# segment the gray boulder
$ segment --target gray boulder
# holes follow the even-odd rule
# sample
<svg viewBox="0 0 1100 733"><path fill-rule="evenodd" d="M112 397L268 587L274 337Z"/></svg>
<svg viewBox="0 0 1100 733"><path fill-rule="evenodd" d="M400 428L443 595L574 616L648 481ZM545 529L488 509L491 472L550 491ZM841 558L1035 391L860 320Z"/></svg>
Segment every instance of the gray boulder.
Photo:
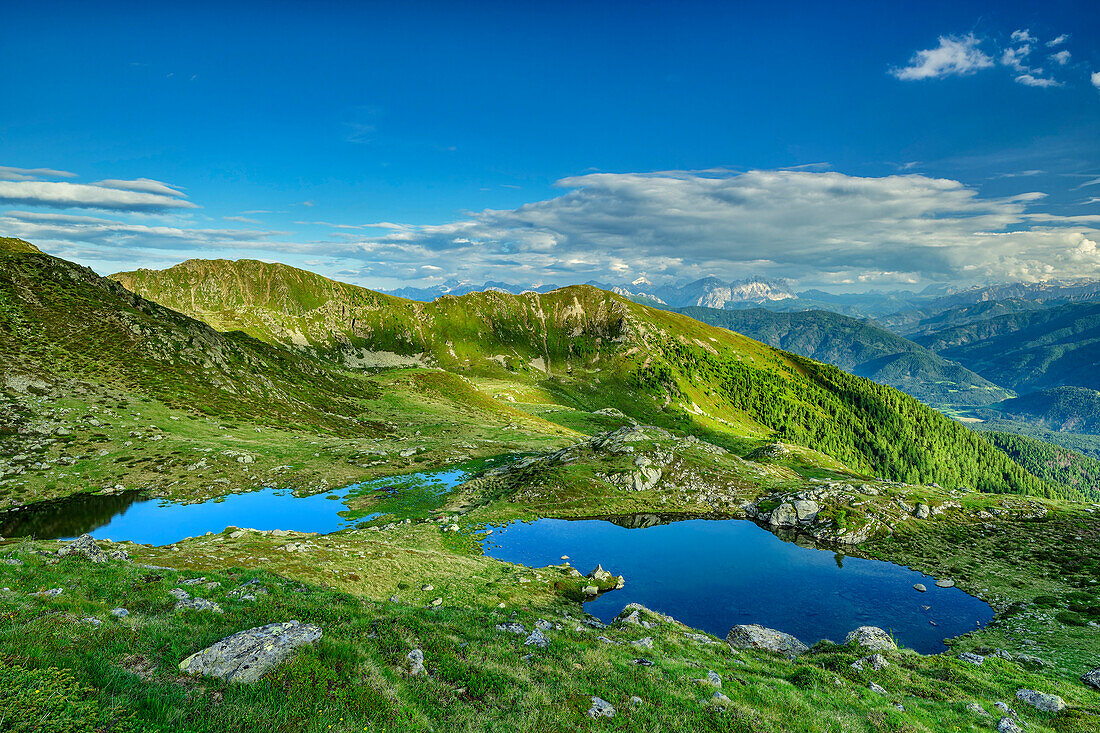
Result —
<svg viewBox="0 0 1100 733"><path fill-rule="evenodd" d="M1065 701L1059 696L1048 694L1033 690L1025 689L1017 690L1016 696L1019 700L1030 705L1040 711L1045 712L1059 712L1067 707Z"/></svg>
<svg viewBox="0 0 1100 733"><path fill-rule="evenodd" d="M421 649L415 649L406 654L410 667L409 675L416 676L427 673L424 665L424 655Z"/></svg>
<svg viewBox="0 0 1100 733"><path fill-rule="evenodd" d="M919 583L913 585L913 588L919 592L923 592L922 593L927 591L927 587L923 584Z"/></svg>
<svg viewBox="0 0 1100 733"><path fill-rule="evenodd" d="M523 625L516 622L505 622L505 623L494 625L496 630L519 635L526 635L527 631Z"/></svg>
<svg viewBox="0 0 1100 733"><path fill-rule="evenodd" d="M757 649L782 654L792 659L808 651L808 647L795 637L789 634L755 624L734 625L727 635L726 640L730 647L736 649Z"/></svg>
<svg viewBox="0 0 1100 733"><path fill-rule="evenodd" d="M958 655L958 659L974 665L979 666L984 663L984 657L980 655L969 652L963 652Z"/></svg>
<svg viewBox="0 0 1100 733"><path fill-rule="evenodd" d="M524 643L527 646L534 646L538 648L545 648L549 646L550 640L545 636L541 630L536 628L525 640Z"/></svg>
<svg viewBox="0 0 1100 733"><path fill-rule="evenodd" d="M1003 717L997 722L996 730L1000 733L1023 733L1023 729L1010 717Z"/></svg>
<svg viewBox="0 0 1100 733"><path fill-rule="evenodd" d="M235 682L249 683L254 682L275 667L290 658L298 648L315 642L321 638L323 632L318 626L291 621L275 623L238 632L184 659L179 666L180 670L186 673L200 674Z"/></svg>
<svg viewBox="0 0 1100 733"><path fill-rule="evenodd" d="M1100 668L1096 668L1083 675L1081 679L1085 684L1098 690L1100 690Z"/></svg>
<svg viewBox="0 0 1100 733"><path fill-rule="evenodd" d="M591 698L592 704L586 714L593 719L597 719L603 717L612 718L615 714L615 709L610 703L598 697L594 696Z"/></svg>
<svg viewBox="0 0 1100 733"><path fill-rule="evenodd" d="M57 551L57 556L62 557L72 555L82 555L90 561L94 563L107 563L108 557L96 544L90 535L86 534L80 536Z"/></svg>
<svg viewBox="0 0 1100 733"><path fill-rule="evenodd" d="M862 626L850 632L846 637L845 644L853 643L873 651L889 651L897 649L897 645L889 634L879 627L867 626Z"/></svg>

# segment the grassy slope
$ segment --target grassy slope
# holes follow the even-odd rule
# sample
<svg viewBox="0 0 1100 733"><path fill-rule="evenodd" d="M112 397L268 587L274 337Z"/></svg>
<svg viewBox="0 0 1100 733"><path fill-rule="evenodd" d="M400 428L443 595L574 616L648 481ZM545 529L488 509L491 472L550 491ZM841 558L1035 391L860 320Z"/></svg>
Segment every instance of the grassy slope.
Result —
<svg viewBox="0 0 1100 733"><path fill-rule="evenodd" d="M1009 393L962 366L949 362L915 343L865 321L825 311L808 311L792 313L777 313L761 309L735 311L693 307L678 310L692 318L741 333L773 346L837 366L846 371L897 388L931 405L983 405L1006 398Z"/></svg>
<svg viewBox="0 0 1100 733"><path fill-rule="evenodd" d="M147 296L215 323L243 327L259 338L339 356L350 363L371 361L384 351L422 360L473 378L516 381L538 387L566 406L589 411L610 405L640 420L698 433L716 440L779 438L820 450L859 470L904 480L975 486L987 490L1044 493L1050 490L960 426L901 394L826 366L773 349L727 330L711 327L680 314L649 308L592 287L576 286L542 294L476 293L419 304L341 284L286 266L244 261L188 262L169 270L122 273L115 277Z"/></svg>

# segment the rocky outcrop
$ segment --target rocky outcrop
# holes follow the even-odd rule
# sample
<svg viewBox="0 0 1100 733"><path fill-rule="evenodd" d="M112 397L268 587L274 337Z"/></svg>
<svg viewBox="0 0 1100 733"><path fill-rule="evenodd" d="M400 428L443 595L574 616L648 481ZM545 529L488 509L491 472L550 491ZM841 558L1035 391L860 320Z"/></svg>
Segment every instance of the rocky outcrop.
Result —
<svg viewBox="0 0 1100 733"><path fill-rule="evenodd" d="M735 625L727 635L726 640L730 647L736 649L757 649L781 654L792 659L808 651L808 647L795 637L780 631L754 624Z"/></svg>
<svg viewBox="0 0 1100 733"><path fill-rule="evenodd" d="M322 637L322 631L318 626L291 621L275 623L238 632L184 659L179 666L180 670L186 673L200 674L234 682L250 683L254 682L275 667L293 656L300 647L314 643Z"/></svg>
<svg viewBox="0 0 1100 733"><path fill-rule="evenodd" d="M60 557L75 555L80 555L94 563L106 563L109 559L106 553L101 550L90 535L83 533L80 537L58 550L56 554Z"/></svg>
<svg viewBox="0 0 1100 733"><path fill-rule="evenodd" d="M1100 668L1096 668L1084 674L1081 679L1087 685L1095 689L1100 690Z"/></svg>
<svg viewBox="0 0 1100 733"><path fill-rule="evenodd" d="M879 627L867 626L862 626L848 633L845 640L845 644L854 644L873 651L889 651L896 650L897 646L892 637L885 631Z"/></svg>

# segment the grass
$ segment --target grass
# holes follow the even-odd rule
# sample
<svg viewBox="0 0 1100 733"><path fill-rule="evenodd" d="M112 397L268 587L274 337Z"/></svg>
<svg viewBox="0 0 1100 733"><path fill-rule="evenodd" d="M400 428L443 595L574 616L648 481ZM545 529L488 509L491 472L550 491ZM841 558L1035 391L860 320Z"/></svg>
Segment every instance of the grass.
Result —
<svg viewBox="0 0 1100 733"><path fill-rule="evenodd" d="M117 562L97 566L73 557L51 565L22 545L15 552L23 567L0 566L4 613L0 623L1 674L10 682L3 695L4 712L30 720L45 708L30 697L46 678L67 710L92 714L86 703L94 698L108 723L90 729L172 731L427 731L532 731L604 728L619 730L904 731L981 730L987 724L964 709L968 701L993 709L994 700L1012 700L1016 689L1027 687L1059 693L1072 705L1086 709L1096 701L1083 687L1037 675L1007 660L991 659L978 668L947 657L923 657L904 651L887 654L893 664L878 674L849 667L864 651L825 643L794 663L762 652L732 651L723 644L702 644L683 635L688 629L674 623L659 623L652 629L614 626L601 632L578 624L581 609L559 596L536 592L502 608L468 605L447 598L441 606L425 608L419 601L377 601L256 569L154 570ZM182 676L176 666L185 656L237 630L292 618L322 626L324 639L251 687ZM523 646L523 637L496 631L493 625L512 620L531 630L540 618L559 626L546 631L552 642L545 651ZM226 614L172 611L174 586L221 603ZM614 704L616 718L595 724L585 716L594 694ZM709 669L720 673L729 704L706 703L714 689L697 682ZM234 599L233 590L246 580L258 580L271 591L251 603ZM1048 717L1017 704L1032 730L1050 730L1071 716ZM408 677L405 656L413 647L423 649L429 677ZM179 586L181 579L202 576L219 587ZM27 594L50 587L65 588L60 597L45 599ZM646 636L653 638L654 648L641 651L627 642ZM106 611L119 605L132 613L118 620ZM188 546L175 555L177 562L202 549ZM867 689L872 680L889 690L885 697ZM104 621L98 628L79 620L91 616ZM653 660L653 667L633 663L641 657ZM617 644L596 641L601 634Z"/></svg>

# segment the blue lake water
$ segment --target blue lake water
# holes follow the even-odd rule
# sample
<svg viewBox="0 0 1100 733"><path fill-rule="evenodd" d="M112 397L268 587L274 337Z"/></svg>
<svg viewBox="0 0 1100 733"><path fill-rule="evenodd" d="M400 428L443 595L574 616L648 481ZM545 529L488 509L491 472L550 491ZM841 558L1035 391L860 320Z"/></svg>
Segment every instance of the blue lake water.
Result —
<svg viewBox="0 0 1100 733"><path fill-rule="evenodd" d="M631 529L606 520L541 519L531 523L515 523L497 529L483 541L484 551L491 557L536 567L561 563L564 554L581 573L587 573L598 564L626 580L625 588L604 594L584 605L587 611L608 622L627 604L634 601L723 638L734 624L756 623L790 633L809 645L825 638L842 644L847 633L860 625L878 626L892 632L901 645L926 654L945 650L943 640L976 629L993 618L992 607L956 588L936 588L933 578L888 562L841 556L831 551L786 542L750 521L694 519ZM912 588L918 582L929 589L923 594Z"/></svg>
<svg viewBox="0 0 1100 733"><path fill-rule="evenodd" d="M439 499L490 460L473 462L442 470L392 476L352 485L339 490L305 497L295 496L290 490L269 488L193 504L179 504L151 498L139 492L105 496L86 494L59 501L42 503L23 510L0 515L0 537L32 536L41 539L67 539L86 533L97 539L163 545L208 532L220 532L230 526L267 530L277 529L324 533L334 532L375 517L380 511L350 512L344 502L350 497L376 495L381 501L414 491L426 502ZM369 506L383 510L388 508L376 501Z"/></svg>

